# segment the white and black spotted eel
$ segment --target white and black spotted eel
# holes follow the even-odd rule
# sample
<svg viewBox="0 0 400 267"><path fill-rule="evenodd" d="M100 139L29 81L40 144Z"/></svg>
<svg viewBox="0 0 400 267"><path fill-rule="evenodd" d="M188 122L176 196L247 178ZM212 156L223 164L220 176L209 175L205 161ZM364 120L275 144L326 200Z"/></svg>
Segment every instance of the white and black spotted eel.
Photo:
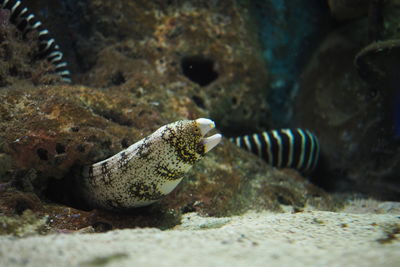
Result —
<svg viewBox="0 0 400 267"><path fill-rule="evenodd" d="M261 157L272 166L293 168L298 170L303 173L311 173L316 168L319 157L319 142L315 135L310 132L310 131L297 128L298 129L284 129L265 131L261 133L231 138L229 140L238 146L247 150Z"/></svg>
<svg viewBox="0 0 400 267"><path fill-rule="evenodd" d="M6 9L10 11L10 16L9 21L13 24L22 32L25 37L28 32L35 30L37 31L39 36L39 54L45 58L51 63L55 66L55 72L60 75L63 81L70 83L71 79L70 73L67 67L67 62L63 61L63 54L60 50L59 46L55 42L55 41L50 35L48 30L44 28L41 22L37 19L36 19L35 15L29 12L27 7L21 1L17 0L0 0L0 5L2 9Z"/></svg>
<svg viewBox="0 0 400 267"><path fill-rule="evenodd" d="M206 138L205 134L215 127L214 122L208 119L201 118L196 120L183 120L168 124L160 128L152 134L132 145L126 149L111 157L87 167L83 176L82 183L80 187L87 203L92 207L116 210L123 210L148 205L160 199L172 191L179 183L187 171L209 151L219 143L222 137L219 133Z"/></svg>

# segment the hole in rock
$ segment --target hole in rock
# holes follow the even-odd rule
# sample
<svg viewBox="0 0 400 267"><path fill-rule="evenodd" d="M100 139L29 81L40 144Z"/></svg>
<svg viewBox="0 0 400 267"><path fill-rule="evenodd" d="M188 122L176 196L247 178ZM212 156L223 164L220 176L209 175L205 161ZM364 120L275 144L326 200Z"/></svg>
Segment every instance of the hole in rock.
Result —
<svg viewBox="0 0 400 267"><path fill-rule="evenodd" d="M189 203L189 204L184 206L181 208L181 212L185 214L186 213L195 212L196 210L195 206L194 208L194 203Z"/></svg>
<svg viewBox="0 0 400 267"><path fill-rule="evenodd" d="M113 227L112 226L110 223L98 221L98 222L93 223L92 227L94 228L95 232L106 232L112 230Z"/></svg>
<svg viewBox="0 0 400 267"><path fill-rule="evenodd" d="M69 129L73 132L79 132L79 127L78 126L74 126Z"/></svg>
<svg viewBox="0 0 400 267"><path fill-rule="evenodd" d="M47 203L49 202L58 205L62 205L60 209L55 210L60 216L74 214L79 217L78 221L82 224L83 227L91 225L96 232L106 232L115 228L154 227L158 227L163 229L167 229L176 226L180 221L175 213L166 212L162 205L154 205L126 210L104 210L100 208L97 209L87 203L88 199L84 194L85 190L84 181L82 181L87 173L87 165L78 164L73 166L69 172L64 175L61 179L52 178L48 180L46 188L43 192L43 197ZM77 210L72 212L62 207L63 205ZM66 225L76 226L74 221L69 222L65 221ZM81 213L80 211L86 211Z"/></svg>
<svg viewBox="0 0 400 267"><path fill-rule="evenodd" d="M46 160L44 161L48 160L48 152L47 150L42 148L38 148L36 152L37 152L37 154L41 160Z"/></svg>
<svg viewBox="0 0 400 267"><path fill-rule="evenodd" d="M236 97L232 97L231 100L233 105L236 106L238 102L238 99Z"/></svg>
<svg viewBox="0 0 400 267"><path fill-rule="evenodd" d="M56 149L55 147L57 154L62 154L66 152L64 151L66 151L64 146L62 144L58 143L56 145Z"/></svg>
<svg viewBox="0 0 400 267"><path fill-rule="evenodd" d="M85 152L85 146L82 144L78 144L80 145L77 145L76 149L77 151L82 153Z"/></svg>
<svg viewBox="0 0 400 267"><path fill-rule="evenodd" d="M9 68L9 72L10 76L17 76L18 74L18 68L15 66L11 66L13 67Z"/></svg>
<svg viewBox="0 0 400 267"><path fill-rule="evenodd" d="M184 75L192 81L202 86L207 86L218 78L218 73L214 69L214 61L210 59L200 56L189 56L191 57L186 57L182 59L181 64L182 71Z"/></svg>
<svg viewBox="0 0 400 267"><path fill-rule="evenodd" d="M199 108L205 109L205 107L204 100L200 97L195 95L191 97L193 98L192 99Z"/></svg>
<svg viewBox="0 0 400 267"><path fill-rule="evenodd" d="M23 200L18 200L14 208L15 213L19 215L22 215L24 211L31 208L31 205L25 201Z"/></svg>
<svg viewBox="0 0 400 267"><path fill-rule="evenodd" d="M126 80L122 72L120 71L119 71L114 74L113 75L111 78L111 82L113 85L117 85L117 86L122 84L126 82Z"/></svg>
<svg viewBox="0 0 400 267"><path fill-rule="evenodd" d="M280 195L277 195L277 201L281 204L286 205L290 205L292 204L290 200L287 199L287 198Z"/></svg>
<svg viewBox="0 0 400 267"><path fill-rule="evenodd" d="M130 145L128 139L124 138L121 140L121 145L123 149L124 147L124 149L129 147Z"/></svg>
<svg viewBox="0 0 400 267"><path fill-rule="evenodd" d="M111 140L108 140L101 142L101 147L105 149L110 149L110 148L112 144Z"/></svg>
<svg viewBox="0 0 400 267"><path fill-rule="evenodd" d="M84 165L74 165L71 169L64 177L56 179L54 177L48 180L46 188L43 193L46 199L51 201L57 203L81 210L89 211L92 209L87 206L85 199L82 194L82 186L81 179L83 179L82 174L84 169Z"/></svg>

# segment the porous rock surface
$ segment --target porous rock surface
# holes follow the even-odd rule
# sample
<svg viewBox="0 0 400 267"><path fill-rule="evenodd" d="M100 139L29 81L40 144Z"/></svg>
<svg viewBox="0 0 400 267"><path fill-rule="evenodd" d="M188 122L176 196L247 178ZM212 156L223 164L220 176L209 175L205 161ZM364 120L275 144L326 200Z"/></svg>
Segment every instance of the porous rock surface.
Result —
<svg viewBox="0 0 400 267"><path fill-rule="evenodd" d="M43 21L53 22L47 24L65 52L66 58L69 62L75 81L92 86L104 88L114 86L120 86L134 90L150 84L161 91L166 90L192 98L197 106L208 111L210 115L224 132L241 132L245 128L248 132L267 128L270 123L269 108L266 102L268 73L263 61L255 24L248 11L248 4L234 0L222 1L133 1L125 0L116 2L104 0L74 1L56 1L42 0L32 6L32 10L43 17Z"/></svg>

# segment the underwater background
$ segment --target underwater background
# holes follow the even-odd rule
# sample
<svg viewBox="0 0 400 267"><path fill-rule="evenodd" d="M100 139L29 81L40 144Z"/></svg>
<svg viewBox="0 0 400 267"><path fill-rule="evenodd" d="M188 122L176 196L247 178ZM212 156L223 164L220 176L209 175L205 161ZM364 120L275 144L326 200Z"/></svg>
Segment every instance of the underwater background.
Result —
<svg viewBox="0 0 400 267"><path fill-rule="evenodd" d="M400 128L399 55L400 1L320 0L202 0L107 1L103 0L33 0L23 2L43 23L59 45L71 73L73 83L65 85L54 71L54 66L39 56L38 38L34 33L24 36L10 21L10 11L4 8L0 14L0 179L1 185L0 210L5 214L23 214L27 210L34 210L34 216L51 215L53 228L78 230L91 224L103 230L136 226L156 226L164 229L177 224L181 214L192 211L215 216L238 214L249 209L281 210L281 205L290 205L298 209L311 205L324 210L334 210L348 196L371 197L383 200L400 200ZM218 130L227 138L287 127L309 129L319 139L320 153L317 169L309 175L287 168L274 168L258 157L231 144L227 139L194 168L177 189L159 203L147 209L134 212L135 216L87 211L73 196L76 190L70 181L77 178L82 167L104 159L124 149L167 123L182 119L195 119L201 116L215 121ZM71 210L78 216L70 216Z"/></svg>

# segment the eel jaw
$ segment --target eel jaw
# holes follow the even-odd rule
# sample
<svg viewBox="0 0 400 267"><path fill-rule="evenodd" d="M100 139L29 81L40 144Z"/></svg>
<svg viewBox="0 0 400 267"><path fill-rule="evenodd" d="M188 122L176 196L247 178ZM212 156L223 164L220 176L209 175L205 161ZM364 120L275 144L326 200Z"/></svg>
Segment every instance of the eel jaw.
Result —
<svg viewBox="0 0 400 267"><path fill-rule="evenodd" d="M222 135L220 134L216 134L209 137L203 139L202 142L205 148L205 153L209 152L210 150L220 143L221 139L222 139Z"/></svg>
<svg viewBox="0 0 400 267"><path fill-rule="evenodd" d="M204 138L203 137L201 142L204 146L204 152L207 153L217 145L219 144L222 138L222 134L216 134L209 137ZM204 137L210 130L215 128L215 124L212 120L203 118L200 118L196 120L196 124L197 124L200 130L202 136Z"/></svg>

